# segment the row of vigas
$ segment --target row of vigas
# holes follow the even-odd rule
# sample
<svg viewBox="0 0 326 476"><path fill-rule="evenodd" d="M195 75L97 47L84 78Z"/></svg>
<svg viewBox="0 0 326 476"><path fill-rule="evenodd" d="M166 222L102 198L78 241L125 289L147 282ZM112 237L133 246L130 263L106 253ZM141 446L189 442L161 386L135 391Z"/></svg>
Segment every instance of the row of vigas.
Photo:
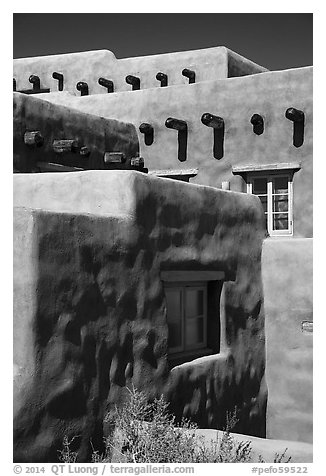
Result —
<svg viewBox="0 0 326 476"><path fill-rule="evenodd" d="M218 160L222 159L224 155L225 121L222 117L206 112L201 117L201 122L203 125L213 129L213 157ZM68 152L74 153L75 160L77 152L83 162L74 160L72 165L81 169L89 168L84 159L88 159L91 153L91 148L73 139L61 139L53 141L52 146L53 150L59 157ZM170 117L165 120L165 127L169 129L176 130L178 135L178 159L181 163L187 160L187 153L188 125L186 120ZM302 147L304 140L304 135L305 115L303 111L293 107L288 107L285 112L285 117L293 123L293 128L292 143L294 147ZM37 130L27 130L24 134L24 144L30 148L33 146L41 148L44 142L44 138L41 132ZM155 139L155 127L148 122L144 122L139 125L139 133L143 134L145 146L151 146ZM114 164L124 165L126 161L124 154L117 152L108 152L104 154L103 159L104 166ZM253 134L260 135L264 133L264 116L255 112L249 119L252 126ZM144 159L137 157L131 159L129 166L144 171ZM68 165L63 162L62 165Z"/></svg>
<svg viewBox="0 0 326 476"><path fill-rule="evenodd" d="M41 87L41 80L38 75L32 74L28 79L32 86L30 89L25 89L17 91L17 83L15 78L13 78L13 91L21 92L27 94L31 94L46 93L51 91L50 88ZM133 91L141 89L141 78L134 75L127 75L125 78L125 82L131 86L131 90ZM111 80L100 76L97 83L107 89L107 93L114 93L114 82ZM78 81L76 84L76 90L79 91L81 96L89 95L89 86L87 82L83 81ZM182 76L188 78L190 84L196 83L196 73L192 69L184 68L181 72ZM52 72L52 78L58 81L58 91L64 91L64 75L59 72ZM168 87L168 75L162 72L158 72L155 77L159 83L159 87Z"/></svg>
<svg viewBox="0 0 326 476"><path fill-rule="evenodd" d="M213 157L218 160L223 158L224 152L225 120L221 117L210 113L204 113L201 117L202 124L213 129ZM178 133L178 160L182 162L186 160L187 156L187 139L188 129L187 122L183 120L169 117L165 122L165 126L169 129L175 129ZM289 120L293 122L293 136L292 140L293 146L298 147L302 146L304 139L304 129L305 117L304 112L293 107L289 107L285 112L285 117ZM154 127L148 123L141 123L138 130L144 135L144 143L148 146L152 145L154 141ZM264 117L260 114L255 113L251 116L250 121L252 128L254 134L259 135L263 134L264 130Z"/></svg>

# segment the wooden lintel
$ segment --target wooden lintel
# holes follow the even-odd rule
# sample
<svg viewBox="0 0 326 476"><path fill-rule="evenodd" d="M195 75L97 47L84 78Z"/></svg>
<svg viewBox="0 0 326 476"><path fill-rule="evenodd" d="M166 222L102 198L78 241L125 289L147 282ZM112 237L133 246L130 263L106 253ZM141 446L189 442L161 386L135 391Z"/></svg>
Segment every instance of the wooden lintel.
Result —
<svg viewBox="0 0 326 476"><path fill-rule="evenodd" d="M301 168L301 164L298 162L294 162L290 163L284 163L262 164L251 164L235 166L232 167L232 174L238 174L256 172L271 172L275 171L276 172L280 170L298 170Z"/></svg>
<svg viewBox="0 0 326 476"><path fill-rule="evenodd" d="M184 271L182 270L174 271L161 271L161 281L174 282L202 281L206 281L225 280L225 271Z"/></svg>

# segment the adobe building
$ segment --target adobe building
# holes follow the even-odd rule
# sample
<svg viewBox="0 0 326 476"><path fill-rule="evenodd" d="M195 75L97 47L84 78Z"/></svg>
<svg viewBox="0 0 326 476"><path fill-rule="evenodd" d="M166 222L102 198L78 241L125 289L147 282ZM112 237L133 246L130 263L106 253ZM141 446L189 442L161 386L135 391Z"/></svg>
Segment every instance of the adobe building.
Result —
<svg viewBox="0 0 326 476"><path fill-rule="evenodd" d="M264 438L312 442L312 67L270 72L224 47L119 60L108 50L14 60L14 223L15 443L16 461L53 461L65 433L82 434L79 444L81 458L87 458L90 438L101 446L103 414L121 399L124 386L134 384L152 396L165 393L177 418L190 417L203 428L224 428L226 412L238 408L237 432Z"/></svg>

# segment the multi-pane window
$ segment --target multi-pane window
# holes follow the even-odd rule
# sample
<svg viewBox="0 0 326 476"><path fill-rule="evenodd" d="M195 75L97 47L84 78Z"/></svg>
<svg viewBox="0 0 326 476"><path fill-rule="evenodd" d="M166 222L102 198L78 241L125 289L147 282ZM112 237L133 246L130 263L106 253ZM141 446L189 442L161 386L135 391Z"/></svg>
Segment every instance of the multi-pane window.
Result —
<svg viewBox="0 0 326 476"><path fill-rule="evenodd" d="M180 352L196 349L205 348L207 343L207 288L206 284L171 284L165 287L165 291L167 307L167 317L169 336L168 346L171 353Z"/></svg>
<svg viewBox="0 0 326 476"><path fill-rule="evenodd" d="M260 198L265 214L266 228L270 235L274 236L281 235L292 235L293 231L292 206L292 181L290 175L284 175L273 174L269 175L260 175L249 177L248 182L248 192L256 195Z"/></svg>

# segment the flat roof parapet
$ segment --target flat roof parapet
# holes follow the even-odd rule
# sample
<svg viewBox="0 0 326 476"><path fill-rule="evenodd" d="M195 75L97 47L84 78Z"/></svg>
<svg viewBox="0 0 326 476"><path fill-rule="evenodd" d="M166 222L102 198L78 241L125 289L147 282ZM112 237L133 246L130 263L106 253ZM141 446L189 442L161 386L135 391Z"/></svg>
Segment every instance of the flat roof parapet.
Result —
<svg viewBox="0 0 326 476"><path fill-rule="evenodd" d="M143 211L147 216L151 213L145 206L151 199L153 204L158 203L173 207L178 207L178 214L184 220L194 220L195 216L204 212L215 214L214 207L219 210L219 217L227 216L228 222L232 214L235 221L242 223L244 215L249 214L253 225L259 228L262 212L259 199L252 195L226 191L204 185L190 184L148 175L133 171L102 171L93 171L33 174L15 174L13 178L14 182L14 206L66 213L123 216L131 218ZM176 219L171 215L171 220Z"/></svg>
<svg viewBox="0 0 326 476"><path fill-rule="evenodd" d="M187 85L203 81L255 74L268 71L267 69L236 53L223 46L209 48L136 57L117 59L113 52L106 50L102 50L14 59L14 70L15 90L20 91L31 89L28 80L31 75L38 76L41 86L52 92L61 91L69 91L78 97L81 93L77 86L83 84L88 94L105 94L115 92L161 87L162 85L157 78L157 73L164 74L166 86L171 86L179 84ZM139 81L139 87L131 89L130 84L125 80L129 77L137 77ZM110 83L110 88L103 87L103 80ZM192 79L185 75L184 71L191 71Z"/></svg>

